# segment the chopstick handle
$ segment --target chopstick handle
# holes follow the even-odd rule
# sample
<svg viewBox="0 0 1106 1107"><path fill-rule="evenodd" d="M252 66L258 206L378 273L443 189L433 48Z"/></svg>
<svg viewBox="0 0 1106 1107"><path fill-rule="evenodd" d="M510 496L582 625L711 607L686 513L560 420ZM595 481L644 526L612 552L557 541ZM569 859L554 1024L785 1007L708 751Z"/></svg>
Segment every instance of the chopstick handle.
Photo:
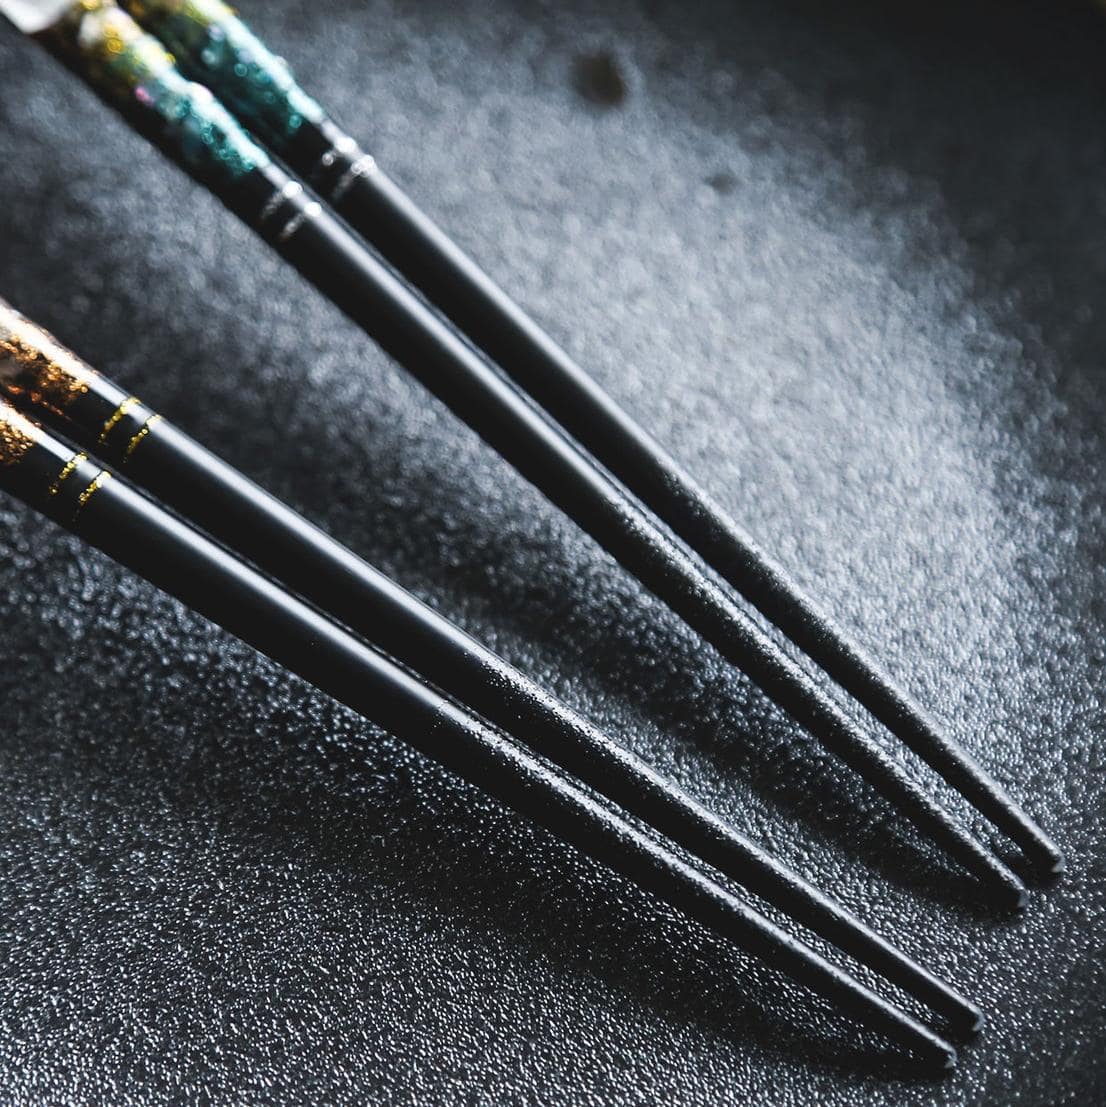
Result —
<svg viewBox="0 0 1106 1107"><path fill-rule="evenodd" d="M297 84L286 62L274 54L222 0L121 0L121 6L145 29L166 45L184 75L210 88L247 128L285 162L301 162L325 151L330 145L321 146L316 129L328 122L324 109Z"/></svg>
<svg viewBox="0 0 1106 1107"><path fill-rule="evenodd" d="M782 931L745 904L425 684L118 479L81 451L73 451L6 404L0 404L0 485L328 695L394 733L641 887L843 1008L854 1017L918 1053L928 1062L951 1068L956 1051L937 1035Z"/></svg>
<svg viewBox="0 0 1106 1107"><path fill-rule="evenodd" d="M254 221L272 198L272 185L261 172L273 161L205 86L189 81L177 70L174 60L158 39L147 33L112 0L85 0L72 6L58 21L35 37L126 118L130 125L243 218Z"/></svg>

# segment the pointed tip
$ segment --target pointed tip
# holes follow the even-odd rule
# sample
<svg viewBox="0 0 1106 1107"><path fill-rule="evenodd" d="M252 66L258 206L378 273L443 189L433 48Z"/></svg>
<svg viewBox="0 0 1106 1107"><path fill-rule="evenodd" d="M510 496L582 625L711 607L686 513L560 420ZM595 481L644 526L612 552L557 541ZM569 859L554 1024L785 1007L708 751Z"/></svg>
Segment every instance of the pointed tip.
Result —
<svg viewBox="0 0 1106 1107"><path fill-rule="evenodd" d="M1042 830L1033 823L1023 838L1014 838L1022 850L1023 854L1037 873L1049 876L1056 876L1066 871L1066 860L1062 849Z"/></svg>
<svg viewBox="0 0 1106 1107"><path fill-rule="evenodd" d="M999 874L1001 879L995 889L995 895L1003 907L1015 911L1022 911L1028 903L1029 894L1026 886L1022 880L1009 870L1002 866Z"/></svg>
<svg viewBox="0 0 1106 1107"><path fill-rule="evenodd" d="M1027 887L1023 880L1003 863L996 858L992 858L992 874L996 879L995 891L1007 908L1017 911L1023 910L1027 906L1029 895Z"/></svg>
<svg viewBox="0 0 1106 1107"><path fill-rule="evenodd" d="M976 1004L954 991L951 987L945 986L945 993L940 1002L932 1002L930 1006L941 1013L944 1019L948 1033L955 1042L965 1043L975 1038L982 1030L987 1022L983 1012Z"/></svg>
<svg viewBox="0 0 1106 1107"><path fill-rule="evenodd" d="M915 1055L916 1058L924 1060L925 1067L931 1074L936 1072L945 1073L955 1068L958 1063L958 1053L957 1048L943 1038L935 1034L927 1034L924 1049Z"/></svg>
<svg viewBox="0 0 1106 1107"><path fill-rule="evenodd" d="M982 1011L973 1004L963 1001L957 1020L949 1022L949 1032L954 1034L957 1041L965 1043L972 1040L980 1034L986 1025L986 1018Z"/></svg>
<svg viewBox="0 0 1106 1107"><path fill-rule="evenodd" d="M1028 902L1028 892L1025 882L1001 859L974 839L962 835L972 849L972 856L964 859L986 887L986 898L994 905L1013 910L1022 910Z"/></svg>
<svg viewBox="0 0 1106 1107"><path fill-rule="evenodd" d="M927 1066L931 1070L948 1071L956 1066L958 1062L958 1053L956 1047L945 1038L927 1028L919 1027L919 1040L915 1042L916 1051L915 1056L924 1059Z"/></svg>

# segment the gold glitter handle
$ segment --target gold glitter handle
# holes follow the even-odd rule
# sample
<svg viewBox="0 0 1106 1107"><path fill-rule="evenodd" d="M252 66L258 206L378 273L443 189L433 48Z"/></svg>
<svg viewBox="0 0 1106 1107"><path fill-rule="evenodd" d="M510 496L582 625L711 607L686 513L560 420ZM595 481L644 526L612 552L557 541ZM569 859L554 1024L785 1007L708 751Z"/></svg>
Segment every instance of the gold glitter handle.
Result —
<svg viewBox="0 0 1106 1107"><path fill-rule="evenodd" d="M155 428L161 417L105 377L0 298L0 396L22 408L41 413L48 425L57 425L62 433L113 464L124 465Z"/></svg>
<svg viewBox="0 0 1106 1107"><path fill-rule="evenodd" d="M87 393L96 374L91 367L4 301L0 299L0 388L7 397L25 401L36 407L42 407L62 416L74 401Z"/></svg>
<svg viewBox="0 0 1106 1107"><path fill-rule="evenodd" d="M42 440L42 431L33 423L8 403L0 402L0 467L6 468L18 464L31 449Z"/></svg>

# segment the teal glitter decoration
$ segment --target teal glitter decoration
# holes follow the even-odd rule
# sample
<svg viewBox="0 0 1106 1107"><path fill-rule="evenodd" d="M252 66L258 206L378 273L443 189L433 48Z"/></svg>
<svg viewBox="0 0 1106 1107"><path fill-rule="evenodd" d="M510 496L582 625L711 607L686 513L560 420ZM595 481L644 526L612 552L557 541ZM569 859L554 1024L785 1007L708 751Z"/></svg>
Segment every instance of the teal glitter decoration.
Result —
<svg viewBox="0 0 1106 1107"><path fill-rule="evenodd" d="M111 0L81 0L48 32L53 43L96 89L198 177L216 187L234 183L271 162L267 153L259 147L209 90L184 78L160 42L145 31Z"/></svg>
<svg viewBox="0 0 1106 1107"><path fill-rule="evenodd" d="M305 122L319 124L325 117L323 109L299 87L285 61L272 53L222 0L122 0L129 13L169 48L184 71L212 89L239 117L281 153L285 144L291 141Z"/></svg>

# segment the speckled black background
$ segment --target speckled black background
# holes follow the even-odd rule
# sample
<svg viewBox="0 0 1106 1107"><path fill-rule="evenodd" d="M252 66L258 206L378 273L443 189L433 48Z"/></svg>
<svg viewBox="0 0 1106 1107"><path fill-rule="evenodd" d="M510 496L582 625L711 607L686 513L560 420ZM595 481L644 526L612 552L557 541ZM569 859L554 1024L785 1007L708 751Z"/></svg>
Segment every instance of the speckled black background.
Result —
<svg viewBox="0 0 1106 1107"><path fill-rule="evenodd" d="M1034 810L1070 853L1070 874L1013 921L971 904L975 890L774 710L253 238L36 49L0 28L0 291L178 422L561 694L976 997L991 1013L990 1029L946 1080L924 1078L850 1025L365 724L7 498L0 500L0 1094L3 1104L412 1104L1087 1105L1106 1100L1103 669L1106 281L1106 21L1088 4L743 2L514 4L477 1L242 3L249 16L404 186L486 264L869 648Z"/></svg>

